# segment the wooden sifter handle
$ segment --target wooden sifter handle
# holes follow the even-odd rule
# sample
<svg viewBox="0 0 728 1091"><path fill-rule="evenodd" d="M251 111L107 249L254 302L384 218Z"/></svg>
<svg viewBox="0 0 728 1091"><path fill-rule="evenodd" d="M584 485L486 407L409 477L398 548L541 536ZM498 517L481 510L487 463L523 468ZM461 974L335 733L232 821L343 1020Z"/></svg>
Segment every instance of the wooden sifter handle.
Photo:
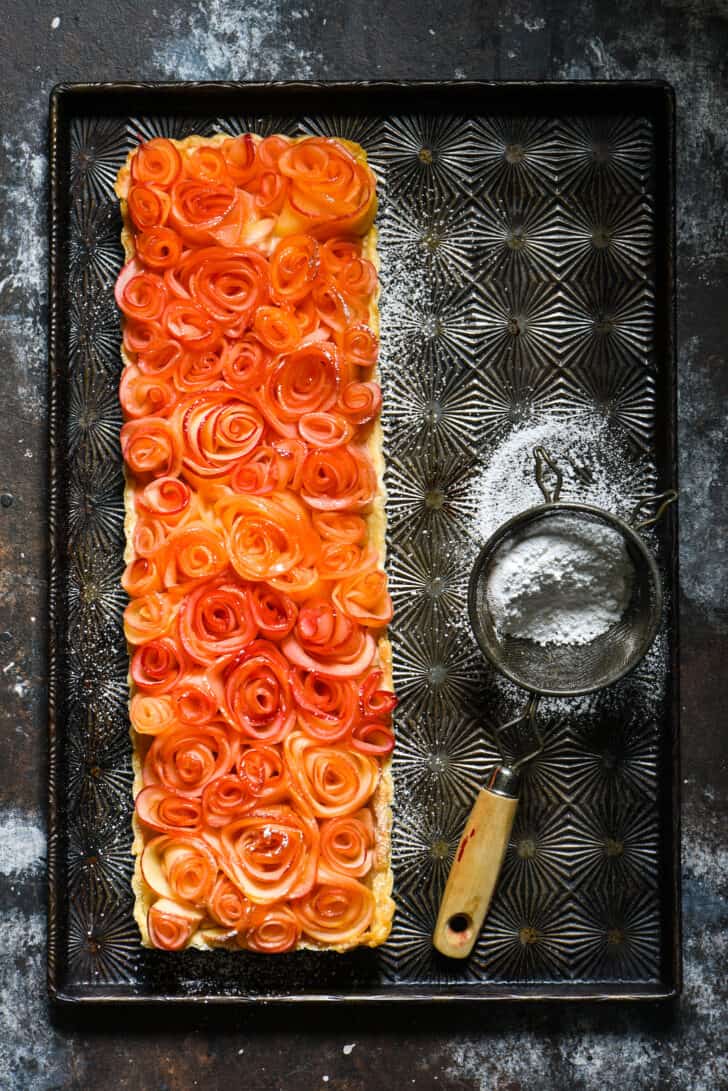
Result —
<svg viewBox="0 0 728 1091"><path fill-rule="evenodd" d="M494 770L487 787L479 792L465 827L447 882L433 936L434 945L443 955L462 959L469 955L476 941L493 895L507 847L518 803L518 776L506 766Z"/></svg>

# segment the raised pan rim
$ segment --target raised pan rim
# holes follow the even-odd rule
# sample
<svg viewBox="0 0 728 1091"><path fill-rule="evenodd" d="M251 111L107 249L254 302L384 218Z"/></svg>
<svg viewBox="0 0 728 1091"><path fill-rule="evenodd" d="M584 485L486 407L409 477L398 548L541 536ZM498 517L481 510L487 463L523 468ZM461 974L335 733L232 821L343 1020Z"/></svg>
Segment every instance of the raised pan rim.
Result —
<svg viewBox="0 0 728 1091"><path fill-rule="evenodd" d="M59 268L61 255L60 192L61 157L60 134L66 103L92 96L106 107L115 96L153 94L222 96L266 91L278 95L313 93L343 95L368 89L376 94L430 92L464 97L468 94L487 93L495 101L505 93L539 93L538 112L548 112L542 97L544 93L558 98L578 92L580 110L603 109L603 101L621 92L642 98L659 116L656 128L657 152L666 167L659 181L664 231L658 268L658 289L667 312L662 356L669 371L666 393L669 398L666 435L672 486L677 488L677 414L675 234L675 91L666 80L574 80L570 81L428 80L377 80L367 81L147 81L59 82L49 92L49 269L48 348L49 382L48 425L48 534L48 888L47 986L51 1000L61 1005L186 1003L261 1004L307 1002L406 1003L508 1001L669 1001L680 994L682 987L680 840L679 665L679 615L676 604L672 612L671 711L672 780L671 785L672 889L673 904L669 922L671 955L663 984L639 988L593 988L572 982L549 989L543 985L529 991L485 984L486 992L471 994L469 987L408 995L376 992L341 995L251 996L115 996L111 994L73 995L59 984L57 888L60 826L57 785L59 735L56 715L58 595L58 561L61 544L58 540L59 466L57 439L59 422L60 358ZM668 520L671 534L670 581L675 601L679 587L678 514L674 504Z"/></svg>

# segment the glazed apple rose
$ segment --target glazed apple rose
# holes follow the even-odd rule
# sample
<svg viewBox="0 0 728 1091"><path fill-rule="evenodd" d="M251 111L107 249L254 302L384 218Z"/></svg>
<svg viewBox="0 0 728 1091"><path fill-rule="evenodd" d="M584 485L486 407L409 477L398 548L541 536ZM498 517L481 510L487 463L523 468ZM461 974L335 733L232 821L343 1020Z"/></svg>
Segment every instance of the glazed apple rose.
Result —
<svg viewBox="0 0 728 1091"><path fill-rule="evenodd" d="M209 782L202 793L202 812L206 826L211 830L220 829L227 825L237 817L253 808L257 801L248 784L243 778L230 774Z"/></svg>
<svg viewBox="0 0 728 1091"><path fill-rule="evenodd" d="M376 209L375 181L371 171L364 163L360 162L339 142L324 138L312 137L292 144L282 154L278 162L279 171L290 181L290 189L279 220L278 231L286 236L297 230L306 232L319 239L342 234L362 235L367 231L373 220Z"/></svg>
<svg viewBox="0 0 728 1091"><path fill-rule="evenodd" d="M292 908L304 934L312 940L328 945L349 945L361 938L372 922L374 911L374 898L371 891L359 881L321 867L319 874L320 883L307 896L292 904Z"/></svg>
<svg viewBox="0 0 728 1091"><path fill-rule="evenodd" d="M225 392L190 398L181 404L176 412L175 428L186 437L181 467L189 481L225 480L240 460L254 450L263 433L263 418L254 407L225 393Z"/></svg>
<svg viewBox="0 0 728 1091"><path fill-rule="evenodd" d="M115 288L115 296L118 306L128 318L137 320L138 326L132 328L140 332L147 331L147 337L151 338L153 328L150 324L162 318L168 301L168 293L164 280L157 273L146 271L138 260L134 259L125 266L117 281Z"/></svg>
<svg viewBox="0 0 728 1091"><path fill-rule="evenodd" d="M385 574L372 566L370 569L356 572L339 581L332 592L332 601L339 610L351 620L364 626L379 629L391 620L393 612L392 602L387 590L387 579Z"/></svg>
<svg viewBox="0 0 728 1091"><path fill-rule="evenodd" d="M342 389L339 401L340 411L348 417L351 422L361 425L368 423L379 415L381 408L382 397L380 385L374 381L362 382L351 381Z"/></svg>
<svg viewBox="0 0 728 1091"><path fill-rule="evenodd" d="M310 507L321 510L346 510L357 511L367 508L373 500L377 486L376 477L371 461L365 452L350 445L321 449L313 449L307 454L302 473L301 496Z"/></svg>
<svg viewBox="0 0 728 1091"><path fill-rule="evenodd" d="M159 784L171 791L198 798L207 784L216 778L230 772L234 766L239 748L237 739L231 739L222 722L198 726L186 725L176 726L161 734L156 736L148 752L144 767L144 780L146 784Z"/></svg>
<svg viewBox="0 0 728 1091"><path fill-rule="evenodd" d="M207 906L209 914L216 923L237 933L248 925L254 907L236 886L223 872L219 872L217 879L209 896Z"/></svg>
<svg viewBox="0 0 728 1091"><path fill-rule="evenodd" d="M143 853L141 867L145 881L157 896L194 906L203 906L212 891L218 871L217 858L204 840L191 834L176 833L161 835L148 842Z"/></svg>
<svg viewBox="0 0 728 1091"><path fill-rule="evenodd" d="M238 773L248 786L250 792L261 803L273 803L281 801L289 796L288 780L284 760L279 748L275 746L254 744L243 748L238 763Z"/></svg>
<svg viewBox="0 0 728 1091"><path fill-rule="evenodd" d="M270 956L305 946L343 948L385 939L393 909L380 875L387 858L386 792L378 793L394 741L387 644L381 639L392 612L384 573L376 448L382 396L375 372L379 349L375 302L379 286L370 231L376 210L375 180L359 147L334 138L244 135L175 141L158 137L140 144L119 176L127 257L114 294L123 320L120 439L127 481L124 630L130 653L130 714L138 771L135 805L137 915L145 942L167 951L222 945Z"/></svg>
<svg viewBox="0 0 728 1091"><path fill-rule="evenodd" d="M214 673L210 675L203 670L188 672L168 696L172 706L173 714L180 725L194 725L199 726L207 724L217 717L220 703L220 683Z"/></svg>
<svg viewBox="0 0 728 1091"><path fill-rule="evenodd" d="M261 400L261 407L270 425L280 436L294 439L298 433L298 423L303 414L329 410L336 404L340 385L340 367L338 353L334 344L327 341L313 343L282 356L274 361L269 370Z"/></svg>
<svg viewBox="0 0 728 1091"><path fill-rule="evenodd" d="M259 640L250 644L238 659L229 668L225 684L226 711L230 722L245 738L271 744L280 743L292 728L295 720L295 714L290 687L288 663L275 645L269 641Z"/></svg>
<svg viewBox="0 0 728 1091"><path fill-rule="evenodd" d="M181 467L181 456L179 439L171 423L165 418L150 417L140 420L131 421L124 425L121 435L122 453L129 470L138 478L144 480L153 477L176 475Z"/></svg>
<svg viewBox="0 0 728 1091"><path fill-rule="evenodd" d="M379 688L383 677L382 670L372 670L362 681L359 691L359 720L352 730L351 744L356 750L374 755L386 755L394 749L394 736L391 726L391 719L398 700L392 692Z"/></svg>
<svg viewBox="0 0 728 1091"><path fill-rule="evenodd" d="M374 825L371 810L364 808L355 814L344 815L326 820L321 823L320 862L329 872L347 875L353 878L361 878L369 872L373 863L374 840Z"/></svg>
<svg viewBox="0 0 728 1091"><path fill-rule="evenodd" d="M353 622L329 600L322 598L312 600L299 610L298 618L293 633L282 642L282 650L292 663L304 669L318 672L334 677L354 677L359 675L370 665L375 653L375 643L367 630Z"/></svg>
<svg viewBox="0 0 728 1091"><path fill-rule="evenodd" d="M162 636L168 631L177 612L178 605L169 595L158 592L152 592L129 603L124 612L124 631L127 642L131 645L138 645Z"/></svg>
<svg viewBox="0 0 728 1091"><path fill-rule="evenodd" d="M138 556L125 567L121 580L122 586L128 595L132 597L143 595L162 587L162 578L156 558L152 558L144 556Z"/></svg>
<svg viewBox="0 0 728 1091"><path fill-rule="evenodd" d="M298 609L294 601L282 592L274 589L267 584L258 582L250 586L249 597L253 619L261 635L269 640L281 640L291 632L297 617Z"/></svg>
<svg viewBox="0 0 728 1091"><path fill-rule="evenodd" d="M214 246L188 250L171 273L165 273L165 282L171 293L182 299L193 298L228 335L242 335L251 324L257 309L268 301L268 264L265 258L253 248L230 248Z"/></svg>
<svg viewBox="0 0 728 1091"><path fill-rule="evenodd" d="M136 497L136 507L141 516L151 521L159 522L165 528L175 527L188 517L193 508L192 493L188 485L177 477L169 476L157 478L142 489ZM141 552L138 545L135 541L136 551Z"/></svg>
<svg viewBox="0 0 728 1091"><path fill-rule="evenodd" d="M141 264L156 271L174 267L181 257L183 246L180 236L171 228L162 226L155 226L139 234L136 240L136 246L137 254Z"/></svg>
<svg viewBox="0 0 728 1091"><path fill-rule="evenodd" d="M280 304L299 304L311 291L318 275L319 267L319 246L310 235L303 234L291 236L282 240L277 247L270 262L270 289L273 299Z"/></svg>
<svg viewBox="0 0 728 1091"><path fill-rule="evenodd" d="M152 415L162 415L174 402L176 393L172 384L168 379L145 375L137 365L129 365L123 372L119 390L119 397L125 419L139 419Z"/></svg>
<svg viewBox="0 0 728 1091"><path fill-rule="evenodd" d="M281 804L262 807L224 827L220 836L222 858L227 872L234 883L252 902L263 905L271 904L285 898L297 898L307 893L313 885L318 865L319 841L318 825L314 819L294 810L289 806Z"/></svg>
<svg viewBox="0 0 728 1091"><path fill-rule="evenodd" d="M224 497L215 507L225 532L228 557L239 576L245 580L258 581L272 581L299 566L312 564L317 559L319 544L304 506L291 493L282 493L271 496L240 495Z"/></svg>
<svg viewBox="0 0 728 1091"><path fill-rule="evenodd" d="M317 671L305 671L293 669L290 674L292 692L297 708L297 721L307 735L322 742L337 742L347 736L357 715L358 689L353 679L332 677Z"/></svg>
<svg viewBox="0 0 728 1091"><path fill-rule="evenodd" d="M240 945L252 951L271 954L288 952L296 946L301 936L301 927L296 915L290 907L284 903L254 910L248 920L248 927L240 935Z"/></svg>
<svg viewBox="0 0 728 1091"><path fill-rule="evenodd" d="M177 722L171 697L169 695L151 696L140 693L135 693L130 703L130 717L132 725L138 733L148 735L156 735L165 731Z"/></svg>
<svg viewBox="0 0 728 1091"><path fill-rule="evenodd" d="M162 138L155 138L141 144L131 163L131 172L133 180L137 183L154 185L167 189L171 186L180 174L182 167L182 161L179 151L172 141Z"/></svg>
<svg viewBox="0 0 728 1091"><path fill-rule="evenodd" d="M367 369L373 367L376 362L378 353L378 340L376 336L368 326L361 324L347 327L342 338L342 352L344 359L348 364ZM379 401L381 405L381 390L379 387Z"/></svg>
<svg viewBox="0 0 728 1091"><path fill-rule="evenodd" d="M258 391L262 384L271 354L261 342L254 332L248 331L241 338L225 342L221 355L221 375L224 382L237 393L249 394L253 391Z"/></svg>
<svg viewBox="0 0 728 1091"><path fill-rule="evenodd" d="M202 807L199 801L167 790L159 786L151 785L141 790L136 799L136 812L141 821L150 828L160 832L170 833L185 832L194 833L200 830L202 823Z"/></svg>
<svg viewBox="0 0 728 1091"><path fill-rule="evenodd" d="M318 569L323 578L335 580L353 576L371 569L378 564L378 553L366 544L366 522L358 515L346 513L321 511L314 513L312 520L322 540Z"/></svg>
<svg viewBox="0 0 728 1091"><path fill-rule="evenodd" d="M248 194L226 182L212 182L199 180L193 177L180 179L171 189L168 217L170 225L175 228L186 244L219 244L223 247L232 247L243 238L245 226L254 218L253 202Z"/></svg>
<svg viewBox="0 0 728 1091"><path fill-rule="evenodd" d="M129 194L128 205L130 217L135 227L140 231L158 226L163 226L168 219L171 203L169 196L165 191L155 186L138 184L133 186Z"/></svg>
<svg viewBox="0 0 728 1091"><path fill-rule="evenodd" d="M294 733L286 741L284 750L293 792L312 813L320 818L332 818L356 812L368 802L376 789L380 773L378 764L373 758L340 746L323 746L299 733Z"/></svg>
<svg viewBox="0 0 728 1091"><path fill-rule="evenodd" d="M311 446L321 448L339 447L345 445L353 436L354 430L350 422L339 413L317 411L302 414L298 422L298 430L303 440Z"/></svg>
<svg viewBox="0 0 728 1091"><path fill-rule="evenodd" d="M164 694L173 688L181 676L184 668L184 656L175 639L170 636L163 636L143 644L135 651L131 665L131 676L136 686L141 692L153 695Z"/></svg>
<svg viewBox="0 0 728 1091"><path fill-rule="evenodd" d="M290 307L260 306L256 312L253 329L262 344L273 352L282 353L293 350L297 345L300 339L300 323L294 311Z"/></svg>
<svg viewBox="0 0 728 1091"><path fill-rule="evenodd" d="M203 918L203 913L167 898L160 898L150 907L147 918L147 928L152 945L163 950L174 951L184 949L188 944Z"/></svg>
<svg viewBox="0 0 728 1091"><path fill-rule="evenodd" d="M252 642L257 634L257 626L253 617L248 589L236 580L222 577L199 585L186 595L179 606L178 625L180 641L189 659L199 664L208 665L227 661Z"/></svg>
<svg viewBox="0 0 728 1091"><path fill-rule="evenodd" d="M227 567L228 559L222 534L205 523L189 524L170 534L165 543L164 547L157 555L157 560L162 564L161 572L164 585L169 588L187 584L192 581L204 580L221 574Z"/></svg>

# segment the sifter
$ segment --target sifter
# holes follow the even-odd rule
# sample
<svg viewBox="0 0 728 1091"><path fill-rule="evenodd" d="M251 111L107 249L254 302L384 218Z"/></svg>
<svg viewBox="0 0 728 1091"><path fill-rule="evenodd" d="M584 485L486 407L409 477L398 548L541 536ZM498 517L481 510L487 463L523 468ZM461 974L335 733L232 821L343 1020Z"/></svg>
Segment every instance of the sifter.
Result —
<svg viewBox="0 0 728 1091"><path fill-rule="evenodd" d="M534 449L536 479L545 503L529 508L501 525L482 547L470 574L468 605L471 626L483 655L497 670L530 694L523 714L494 729L496 748L506 732L518 731L530 740L517 760L496 765L475 800L450 869L433 936L434 946L445 956L464 959L473 948L492 898L507 848L519 798L521 768L544 749L537 721L537 708L541 696L576 697L602 689L629 673L647 653L659 628L663 599L660 575L654 555L638 532L654 525L677 496L676 490L639 497L628 522L592 504L559 501L563 479L558 464L542 446ZM543 645L498 631L487 593L491 576L500 559L530 532L556 527L582 531L585 526L609 529L620 537L632 568L631 595L619 620L587 644ZM547 476L553 476L554 486L547 485Z"/></svg>

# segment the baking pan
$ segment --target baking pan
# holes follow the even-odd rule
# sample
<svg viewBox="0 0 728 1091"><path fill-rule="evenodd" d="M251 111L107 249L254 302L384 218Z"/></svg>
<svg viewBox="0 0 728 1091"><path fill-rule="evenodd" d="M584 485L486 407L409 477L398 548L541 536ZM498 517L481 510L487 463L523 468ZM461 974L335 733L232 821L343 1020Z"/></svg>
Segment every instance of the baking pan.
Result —
<svg viewBox="0 0 728 1091"><path fill-rule="evenodd" d="M659 998L673 996L680 988L677 560L674 512L652 533L667 594L662 629L652 652L634 674L594 698L544 702L545 751L530 769L497 896L474 954L463 966L438 956L429 943L438 901L464 817L494 755L487 725L506 718L518 696L482 662L464 618L468 565L501 498L522 504L509 454L532 434L547 435L571 463L574 497L601 480L614 508L624 509L638 494L676 486L673 97L669 86L655 83L385 83L345 84L118 84L58 86L51 98L50 339L49 988L55 1000L72 1002L194 1002ZM220 131L340 134L362 143L380 180L384 417L389 503L388 562L396 613L392 631L398 707L393 852L397 914L391 939L381 950L263 957L241 952L167 954L143 949L132 917L130 831L132 780L122 616L123 479L117 439L120 325L112 287L122 259L113 180L128 151L140 138ZM610 484L599 462L620 450Z"/></svg>

